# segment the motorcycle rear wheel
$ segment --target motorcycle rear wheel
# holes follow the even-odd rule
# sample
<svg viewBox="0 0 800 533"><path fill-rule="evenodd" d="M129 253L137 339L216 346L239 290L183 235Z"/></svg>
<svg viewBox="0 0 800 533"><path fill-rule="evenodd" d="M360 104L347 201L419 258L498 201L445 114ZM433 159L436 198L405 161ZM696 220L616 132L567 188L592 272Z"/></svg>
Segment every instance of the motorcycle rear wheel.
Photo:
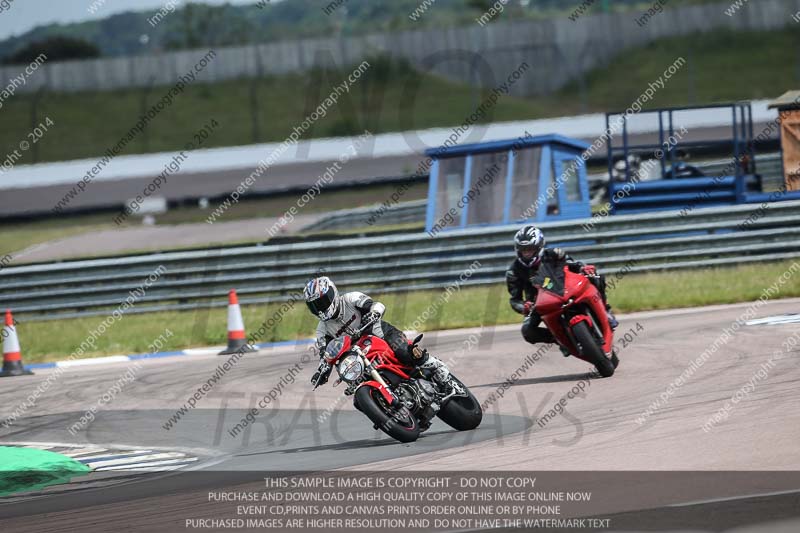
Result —
<svg viewBox="0 0 800 533"><path fill-rule="evenodd" d="M602 377L610 377L614 374L615 368L614 364L605 355L597 340L591 332L586 322L582 321L572 326L572 332L581 350L583 355L590 359Z"/></svg>
<svg viewBox="0 0 800 533"><path fill-rule="evenodd" d="M454 429L461 431L465 431L472 430L478 427L482 420L483 411L480 404L477 399L467 387L459 380L451 375L451 379L455 381L464 388L468 395L467 397L460 396L451 398L442 407L437 414L439 418Z"/></svg>
<svg viewBox="0 0 800 533"><path fill-rule="evenodd" d="M390 408L377 390L368 386L363 386L356 390L354 400L359 408L378 428L391 437L403 443L413 442L417 440L421 431L416 419L404 405L399 407L400 412L404 414L405 423L401 423L396 420L386 411Z"/></svg>

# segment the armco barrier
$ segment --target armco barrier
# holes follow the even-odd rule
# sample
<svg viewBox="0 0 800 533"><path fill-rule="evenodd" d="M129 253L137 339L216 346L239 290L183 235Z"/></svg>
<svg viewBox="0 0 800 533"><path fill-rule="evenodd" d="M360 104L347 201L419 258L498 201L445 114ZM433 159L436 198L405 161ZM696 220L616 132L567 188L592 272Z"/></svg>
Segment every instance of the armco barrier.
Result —
<svg viewBox="0 0 800 533"><path fill-rule="evenodd" d="M315 230L321 231L360 228L417 223L423 224L425 219L427 200L416 200L396 204L387 208L379 204L367 207L339 210L327 215L310 225L303 228L304 231Z"/></svg>
<svg viewBox="0 0 800 533"><path fill-rule="evenodd" d="M444 232L432 238L423 233L330 240L315 239L298 243L150 254L117 258L72 261L6 267L0 273L0 308L10 307L27 321L104 314L116 306L160 264L166 269L129 312L134 313L225 306L229 289L236 288L241 304L287 301L289 294L300 291L305 281L321 267L342 286L381 293L445 287L476 259L483 265L466 281L468 285L500 282L513 256L512 238L517 226L494 227ZM776 260L800 256L800 201L774 203L762 210L759 204L697 210L682 214L676 211L541 224L550 244L562 246L579 259L596 264L607 271L626 265L633 257L637 260L634 272ZM745 230L738 228L749 219Z"/></svg>

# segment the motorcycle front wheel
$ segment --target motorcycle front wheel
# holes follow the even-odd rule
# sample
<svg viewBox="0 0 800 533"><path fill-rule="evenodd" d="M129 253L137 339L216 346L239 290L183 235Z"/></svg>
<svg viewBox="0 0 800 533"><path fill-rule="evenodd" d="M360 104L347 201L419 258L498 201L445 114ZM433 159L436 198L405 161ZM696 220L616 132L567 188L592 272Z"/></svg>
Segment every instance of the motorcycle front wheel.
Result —
<svg viewBox="0 0 800 533"><path fill-rule="evenodd" d="M572 326L572 332L581 350L582 354L592 361L597 370L602 377L610 377L614 374L615 368L614 364L605 355L601 346L590 330L586 322L582 321Z"/></svg>
<svg viewBox="0 0 800 533"><path fill-rule="evenodd" d="M403 443L415 442L420 434L420 428L415 417L404 405L393 409L388 404L379 391L372 387L362 386L355 393L355 401L358 407L375 425L379 429L391 437Z"/></svg>

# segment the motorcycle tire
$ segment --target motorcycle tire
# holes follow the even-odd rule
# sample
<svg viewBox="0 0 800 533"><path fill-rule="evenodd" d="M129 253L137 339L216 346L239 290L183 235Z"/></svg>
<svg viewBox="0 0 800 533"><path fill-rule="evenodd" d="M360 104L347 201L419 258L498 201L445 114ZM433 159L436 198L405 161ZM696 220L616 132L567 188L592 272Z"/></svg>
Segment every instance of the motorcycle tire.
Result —
<svg viewBox="0 0 800 533"><path fill-rule="evenodd" d="M476 398L466 386L459 380L453 376L450 378L455 381L464 388L468 395L467 397L460 396L451 398L442 406L437 415L444 422L457 431L465 431L472 430L478 427L482 420L483 411L480 404Z"/></svg>
<svg viewBox="0 0 800 533"><path fill-rule="evenodd" d="M592 334L586 322L582 321L575 324L572 328L572 332L582 352L582 354L592 361L598 372L603 377L611 377L615 371L615 367L612 362L605 355L597 340Z"/></svg>
<svg viewBox="0 0 800 533"><path fill-rule="evenodd" d="M408 423L407 427L392 418L386 410L389 406L385 406L385 400L377 398L380 394L375 388L364 386L356 390L354 400L358 407L375 425L378 428L391 437L401 442L406 443L417 441L421 431L416 419L405 406L398 408L405 412Z"/></svg>

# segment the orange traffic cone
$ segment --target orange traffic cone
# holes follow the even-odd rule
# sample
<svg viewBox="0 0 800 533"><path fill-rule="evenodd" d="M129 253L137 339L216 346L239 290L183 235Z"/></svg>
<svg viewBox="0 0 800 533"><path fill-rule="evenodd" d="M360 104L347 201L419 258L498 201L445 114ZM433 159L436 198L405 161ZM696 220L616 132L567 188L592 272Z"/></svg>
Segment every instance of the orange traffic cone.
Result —
<svg viewBox="0 0 800 533"><path fill-rule="evenodd" d="M254 352L258 350L248 344L246 338L245 329L237 296L235 290L231 289L229 292L229 299L227 319L228 339L228 345L226 349L219 353L219 355L227 355L236 353Z"/></svg>
<svg viewBox="0 0 800 533"><path fill-rule="evenodd" d="M5 316L5 326L3 332L3 362L2 371L0 371L0 377L8 377L33 374L24 368L22 363L20 347L11 311L7 310Z"/></svg>

